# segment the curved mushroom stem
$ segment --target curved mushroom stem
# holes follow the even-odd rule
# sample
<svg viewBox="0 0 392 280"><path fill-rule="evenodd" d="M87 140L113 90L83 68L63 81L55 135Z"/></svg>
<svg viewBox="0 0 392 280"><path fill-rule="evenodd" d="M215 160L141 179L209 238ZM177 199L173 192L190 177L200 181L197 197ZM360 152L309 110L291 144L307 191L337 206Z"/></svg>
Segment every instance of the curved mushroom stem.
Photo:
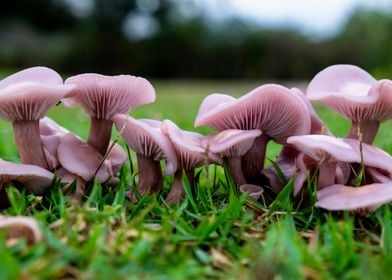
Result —
<svg viewBox="0 0 392 280"><path fill-rule="evenodd" d="M174 180L172 188L169 193L165 201L169 204L174 204L180 201L180 199L184 197L185 196L185 192L182 183L182 177L183 171L182 169L178 169L175 173L174 176Z"/></svg>
<svg viewBox="0 0 392 280"><path fill-rule="evenodd" d="M237 188L238 189L240 185L245 185L246 181L242 170L241 157L239 156L235 156L231 157L228 157L224 159L231 176Z"/></svg>
<svg viewBox="0 0 392 280"><path fill-rule="evenodd" d="M352 125L350 131L347 138L351 138L358 139L358 132L361 132L362 136L362 141L367 144L372 144L373 141L378 131L378 130L380 123L379 121L371 120L373 121L368 121L354 122L353 120Z"/></svg>
<svg viewBox="0 0 392 280"><path fill-rule="evenodd" d="M331 186L331 185L335 184L335 177L337 164L338 163L335 162L331 163L321 163L319 166L318 185L317 189L319 190L327 186Z"/></svg>
<svg viewBox="0 0 392 280"><path fill-rule="evenodd" d="M87 143L94 147L103 157L106 154L109 144L111 138L111 134L113 122L112 120L100 119L94 118L96 117L91 117L91 124L88 138Z"/></svg>
<svg viewBox="0 0 392 280"><path fill-rule="evenodd" d="M242 158L242 169L246 182L250 184L259 184L263 180L261 172L264 166L266 147L267 143L270 139L267 135L262 135L257 137L253 145L248 151Z"/></svg>
<svg viewBox="0 0 392 280"><path fill-rule="evenodd" d="M32 121L20 121L12 123L14 132L14 136L17 147L19 151L22 163L36 165L49 170L49 166L46 159L45 154L40 136L39 129L39 120Z"/></svg>
<svg viewBox="0 0 392 280"><path fill-rule="evenodd" d="M137 154L137 159L139 171L139 175L138 190L141 195L144 195L148 193L152 193L159 192L162 185L163 178L161 169L160 162L144 156L138 153Z"/></svg>

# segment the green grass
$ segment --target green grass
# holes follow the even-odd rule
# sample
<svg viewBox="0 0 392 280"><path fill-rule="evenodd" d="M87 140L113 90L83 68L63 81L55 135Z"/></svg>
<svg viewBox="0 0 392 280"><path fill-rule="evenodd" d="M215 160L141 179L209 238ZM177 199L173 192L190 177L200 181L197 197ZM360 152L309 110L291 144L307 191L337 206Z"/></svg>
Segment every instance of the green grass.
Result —
<svg viewBox="0 0 392 280"><path fill-rule="evenodd" d="M315 198L311 191L308 196L296 199L291 198L291 181L274 202L267 207L262 200L257 202L236 193L229 178L225 177L222 169L211 166L207 177L204 168L200 169L200 180L194 196L188 189L186 197L180 205L168 206L163 201L164 194L168 191L172 177L166 179L163 193L155 196L145 197L136 204L129 203L125 198L125 191L129 188L134 176L128 163L122 168L120 184L109 189L94 184L91 193L82 205L74 205L61 191L61 186L55 182L50 194L44 197L37 197L11 187L8 192L12 200L12 206L0 213L8 215L24 215L35 217L39 222L44 234L44 242L28 246L24 240L10 246L0 231L0 279L42 279L65 278L92 279L188 279L211 278L234 279L378 279L386 279L392 272L392 230L391 207L387 205L370 214L348 213L333 214L313 207ZM157 98L156 103L138 108L130 114L138 118L171 119L184 129L193 130L193 122L202 99L208 94L214 92L225 92L235 95L243 94L257 84L253 83L174 82L156 82ZM49 115L62 125L83 137L87 136L89 120L80 109L66 109L61 105L50 111ZM14 143L10 124L1 122L0 154L5 159L18 161ZM336 135L343 136L347 133L349 123L327 109L318 107L321 116ZM375 143L391 153L390 124L384 124ZM279 151L279 145L270 145L267 155L272 159ZM209 129L197 128L200 133L210 133Z"/></svg>

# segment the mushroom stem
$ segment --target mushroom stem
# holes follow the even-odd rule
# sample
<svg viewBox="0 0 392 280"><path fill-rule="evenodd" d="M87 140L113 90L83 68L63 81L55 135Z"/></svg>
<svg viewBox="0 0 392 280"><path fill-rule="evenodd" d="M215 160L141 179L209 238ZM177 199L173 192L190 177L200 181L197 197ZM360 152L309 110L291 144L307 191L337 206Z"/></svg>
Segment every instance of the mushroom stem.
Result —
<svg viewBox="0 0 392 280"><path fill-rule="evenodd" d="M242 170L241 157L239 156L234 156L232 157L228 157L224 159L231 176L237 188L239 188L239 186L247 184Z"/></svg>
<svg viewBox="0 0 392 280"><path fill-rule="evenodd" d="M161 169L160 162L147 157L137 153L137 159L139 171L139 175L138 190L141 195L144 195L148 193L154 193L159 191L162 185L163 178Z"/></svg>
<svg viewBox="0 0 392 280"><path fill-rule="evenodd" d="M31 121L18 121L12 123L14 132L14 136L17 148L20 154L21 159L22 163L36 165L49 170L49 168L41 140L39 130L39 120L33 120Z"/></svg>
<svg viewBox="0 0 392 280"><path fill-rule="evenodd" d="M185 174L188 180L190 187L193 193L195 185L195 181L194 179L195 175L193 174L195 174L194 169L189 169L191 170L185 170Z"/></svg>
<svg viewBox="0 0 392 280"><path fill-rule="evenodd" d="M257 184L263 180L261 172L264 166L266 147L267 143L270 139L267 135L262 135L257 137L254 142L252 146L248 151L242 158L242 169L246 182L250 184Z"/></svg>
<svg viewBox="0 0 392 280"><path fill-rule="evenodd" d="M182 183L182 177L183 171L182 169L178 169L175 173L174 176L174 180L172 188L169 193L165 201L169 204L174 204L180 201L181 198L184 197L185 193Z"/></svg>
<svg viewBox="0 0 392 280"><path fill-rule="evenodd" d="M375 120L371 120L369 121L363 121L357 122L353 121L352 124L349 134L347 138L351 138L358 139L358 133L359 131L362 135L362 141L367 144L372 144L373 141L378 131L379 126L380 122Z"/></svg>
<svg viewBox="0 0 392 280"><path fill-rule="evenodd" d="M94 117L91 117L91 124L88 138L87 143L94 147L103 157L106 154L109 144L111 136L112 127L113 121L111 120L102 119L98 119Z"/></svg>
<svg viewBox="0 0 392 280"><path fill-rule="evenodd" d="M335 184L335 176L337 164L336 162L331 162L333 163L321 163L319 166L318 185L317 189L319 190L325 187Z"/></svg>

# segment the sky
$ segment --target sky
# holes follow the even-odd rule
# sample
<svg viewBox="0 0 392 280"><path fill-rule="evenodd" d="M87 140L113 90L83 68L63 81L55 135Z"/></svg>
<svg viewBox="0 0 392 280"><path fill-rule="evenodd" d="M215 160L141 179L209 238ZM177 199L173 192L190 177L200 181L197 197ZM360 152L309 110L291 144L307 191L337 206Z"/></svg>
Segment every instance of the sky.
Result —
<svg viewBox="0 0 392 280"><path fill-rule="evenodd" d="M372 9L392 10L392 0L295 0L199 0L196 2L202 5L203 11L212 17L219 20L231 16L239 16L250 20L257 24L274 27L289 26L299 29L308 34L322 34L326 36L331 35L338 31L348 18L351 13L358 7L364 7Z"/></svg>
<svg viewBox="0 0 392 280"><path fill-rule="evenodd" d="M192 12L202 13L212 20L220 21L232 17L240 17L257 25L274 28L283 27L288 26L293 29L297 29L308 35L323 37L334 36L344 24L354 10L361 7L372 9L387 10L392 11L392 0L172 0L184 15L192 16ZM153 10L159 7L159 0L135 0L140 9L141 7L142 13L137 14L132 12L127 18L123 27L125 34L137 38L145 38L154 34L159 28L153 18L149 16L147 10ZM62 0L70 6L76 15L82 16L92 10L93 0Z"/></svg>

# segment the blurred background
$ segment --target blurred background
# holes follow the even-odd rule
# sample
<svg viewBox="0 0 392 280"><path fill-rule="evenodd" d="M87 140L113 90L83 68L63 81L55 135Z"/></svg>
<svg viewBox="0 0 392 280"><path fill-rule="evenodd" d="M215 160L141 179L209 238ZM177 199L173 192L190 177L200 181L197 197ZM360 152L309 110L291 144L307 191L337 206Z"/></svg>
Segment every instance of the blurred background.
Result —
<svg viewBox="0 0 392 280"><path fill-rule="evenodd" d="M165 79L205 79L302 80L309 79L326 66L338 63L350 63L359 65L380 78L392 76L392 1L333 0L329 1L283 0L270 1L264 0L15 0L2 2L0 13L0 68L3 73L10 73L29 66L40 65L51 67L64 75L85 72L97 72L107 74L130 73L150 78Z"/></svg>

